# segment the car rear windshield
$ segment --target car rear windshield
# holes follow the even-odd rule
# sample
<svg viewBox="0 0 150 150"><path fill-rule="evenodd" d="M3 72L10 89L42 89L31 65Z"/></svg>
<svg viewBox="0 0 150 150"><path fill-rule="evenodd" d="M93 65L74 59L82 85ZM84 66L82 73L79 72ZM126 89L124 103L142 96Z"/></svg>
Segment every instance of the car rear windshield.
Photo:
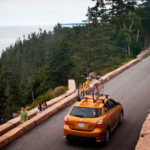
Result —
<svg viewBox="0 0 150 150"><path fill-rule="evenodd" d="M79 107L73 107L72 111L71 111L70 115L78 117L89 118L95 118L100 116L101 114L101 109L99 108L93 108Z"/></svg>

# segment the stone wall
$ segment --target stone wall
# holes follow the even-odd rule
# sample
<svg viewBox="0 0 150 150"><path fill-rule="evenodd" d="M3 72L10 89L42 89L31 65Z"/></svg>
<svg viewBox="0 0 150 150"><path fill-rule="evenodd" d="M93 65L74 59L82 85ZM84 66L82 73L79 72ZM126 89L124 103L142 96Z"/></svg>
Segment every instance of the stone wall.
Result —
<svg viewBox="0 0 150 150"><path fill-rule="evenodd" d="M136 146L135 150L150 150L150 111L149 114L146 119L142 127L141 134L140 132L140 137Z"/></svg>

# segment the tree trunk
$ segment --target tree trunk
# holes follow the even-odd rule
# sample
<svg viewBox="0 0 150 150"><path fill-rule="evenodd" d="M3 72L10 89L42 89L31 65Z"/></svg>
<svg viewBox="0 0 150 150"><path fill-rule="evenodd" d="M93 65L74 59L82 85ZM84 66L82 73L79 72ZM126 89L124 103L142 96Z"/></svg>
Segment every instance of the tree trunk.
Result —
<svg viewBox="0 0 150 150"><path fill-rule="evenodd" d="M10 111L9 107L10 105L10 101L8 96L8 115L9 117Z"/></svg>
<svg viewBox="0 0 150 150"><path fill-rule="evenodd" d="M128 55L132 54L131 53L131 52L129 44L128 45Z"/></svg>
<svg viewBox="0 0 150 150"><path fill-rule="evenodd" d="M129 28L129 32L128 41L128 53L130 56L131 52L130 44L131 42L131 38L132 28L134 23L134 19L132 17L132 22Z"/></svg>
<svg viewBox="0 0 150 150"><path fill-rule="evenodd" d="M136 39L138 43L139 39L139 35L140 31L139 29L137 32L137 39Z"/></svg>
<svg viewBox="0 0 150 150"><path fill-rule="evenodd" d="M33 87L31 87L31 91L33 103L35 101L34 94Z"/></svg>
<svg viewBox="0 0 150 150"><path fill-rule="evenodd" d="M90 55L90 51L91 53L90 48L88 44L88 58L87 71L87 76L89 74L90 70L90 56L91 54Z"/></svg>

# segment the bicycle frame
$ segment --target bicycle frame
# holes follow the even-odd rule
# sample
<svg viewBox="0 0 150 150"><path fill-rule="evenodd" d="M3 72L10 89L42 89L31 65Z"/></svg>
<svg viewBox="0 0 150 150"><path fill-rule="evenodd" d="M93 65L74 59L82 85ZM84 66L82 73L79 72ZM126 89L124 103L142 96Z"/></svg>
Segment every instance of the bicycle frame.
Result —
<svg viewBox="0 0 150 150"><path fill-rule="evenodd" d="M100 96L104 95L104 90L102 93L102 89L104 89L103 82L103 80L100 80L100 82L95 84L94 86L93 93L93 101L96 102ZM95 99L95 97L96 97L96 98Z"/></svg>
<svg viewBox="0 0 150 150"><path fill-rule="evenodd" d="M86 95L88 90L89 81L87 79L84 83L79 85L78 94L78 100L80 100L84 98L85 98Z"/></svg>

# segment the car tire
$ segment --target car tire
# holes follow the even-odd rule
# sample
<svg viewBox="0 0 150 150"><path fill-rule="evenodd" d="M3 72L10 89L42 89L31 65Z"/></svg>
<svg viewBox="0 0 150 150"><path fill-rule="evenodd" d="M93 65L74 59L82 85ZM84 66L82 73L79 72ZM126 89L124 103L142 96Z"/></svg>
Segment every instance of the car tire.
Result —
<svg viewBox="0 0 150 150"><path fill-rule="evenodd" d="M68 143L72 142L71 141L71 138L67 136L67 138L66 138Z"/></svg>
<svg viewBox="0 0 150 150"><path fill-rule="evenodd" d="M123 117L123 112L120 113L119 124L122 124L124 120Z"/></svg>
<svg viewBox="0 0 150 150"><path fill-rule="evenodd" d="M106 131L105 143L108 143L110 140L110 130L108 128Z"/></svg>

